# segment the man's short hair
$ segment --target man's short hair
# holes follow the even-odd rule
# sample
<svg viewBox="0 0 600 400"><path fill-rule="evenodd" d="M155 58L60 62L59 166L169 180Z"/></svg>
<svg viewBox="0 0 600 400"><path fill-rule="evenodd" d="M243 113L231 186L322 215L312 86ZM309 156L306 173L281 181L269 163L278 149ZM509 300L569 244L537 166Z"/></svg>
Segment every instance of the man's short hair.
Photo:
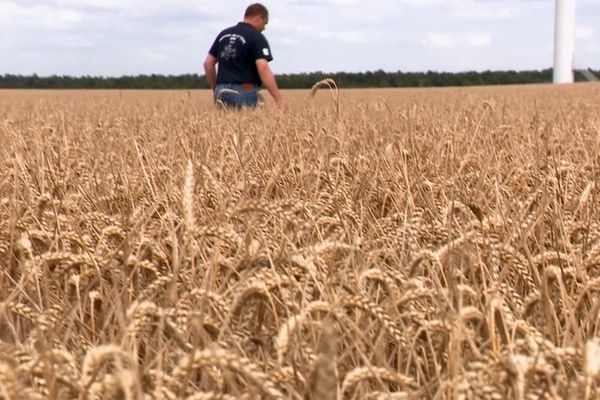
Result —
<svg viewBox="0 0 600 400"><path fill-rule="evenodd" d="M247 7L246 12L245 10L244 18L251 18L256 16L260 16L266 19L268 19L268 12L267 8L263 5L259 3L254 3Z"/></svg>

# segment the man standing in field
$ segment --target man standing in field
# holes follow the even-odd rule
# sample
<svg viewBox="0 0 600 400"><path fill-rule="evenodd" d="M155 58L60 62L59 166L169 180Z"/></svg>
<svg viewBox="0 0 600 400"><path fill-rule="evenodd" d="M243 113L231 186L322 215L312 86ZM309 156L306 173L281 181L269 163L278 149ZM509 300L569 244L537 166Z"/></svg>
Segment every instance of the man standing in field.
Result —
<svg viewBox="0 0 600 400"><path fill-rule="evenodd" d="M262 33L269 19L268 10L261 4L256 3L251 5L246 9L243 22L222 31L215 40L204 62L204 68L207 81L214 93L215 101L219 100L228 106L238 108L245 106L253 107L257 105L258 99L258 90L261 84L266 88L279 108L283 108L284 102L275 78L268 64L273 58L268 42Z"/></svg>

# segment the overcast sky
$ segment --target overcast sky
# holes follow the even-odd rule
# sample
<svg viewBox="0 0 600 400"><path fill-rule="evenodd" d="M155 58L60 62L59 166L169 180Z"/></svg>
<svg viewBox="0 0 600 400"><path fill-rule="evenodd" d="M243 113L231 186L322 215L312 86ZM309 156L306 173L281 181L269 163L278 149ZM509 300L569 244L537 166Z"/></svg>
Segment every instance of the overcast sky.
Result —
<svg viewBox="0 0 600 400"><path fill-rule="evenodd" d="M265 32L275 59L270 65L275 73L361 71L382 69L388 71L449 71L513 69L517 70L550 68L552 64L555 0L263 0L270 11L270 22ZM114 76L157 73L162 74L203 73L202 63L215 36L222 29L239 22L249 1L225 0L0 0L0 73L51 75L93 75ZM577 8L575 66L600 69L600 0L576 0Z"/></svg>

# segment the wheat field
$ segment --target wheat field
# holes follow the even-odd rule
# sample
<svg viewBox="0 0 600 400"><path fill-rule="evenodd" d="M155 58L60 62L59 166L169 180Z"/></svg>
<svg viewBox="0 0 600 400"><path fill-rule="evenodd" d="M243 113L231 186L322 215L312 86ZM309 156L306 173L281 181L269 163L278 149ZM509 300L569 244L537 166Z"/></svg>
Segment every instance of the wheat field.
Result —
<svg viewBox="0 0 600 400"><path fill-rule="evenodd" d="M550 85L435 89L329 90L284 92L289 108L277 113L270 102L256 110L237 112L215 110L207 91L0 91L0 399L447 399L591 399L600 397L600 220L598 182L600 163L600 93L597 83L555 87Z"/></svg>

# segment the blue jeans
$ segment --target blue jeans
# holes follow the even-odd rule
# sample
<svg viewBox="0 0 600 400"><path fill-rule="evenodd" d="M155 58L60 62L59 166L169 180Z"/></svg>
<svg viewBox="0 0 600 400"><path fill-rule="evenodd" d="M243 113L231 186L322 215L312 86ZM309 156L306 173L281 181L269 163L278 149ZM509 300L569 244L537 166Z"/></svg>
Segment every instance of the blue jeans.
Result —
<svg viewBox="0 0 600 400"><path fill-rule="evenodd" d="M256 107L258 100L258 88L256 85L248 84L218 84L215 89L214 95L214 99L217 104L221 103L228 107L234 108L249 107Z"/></svg>

